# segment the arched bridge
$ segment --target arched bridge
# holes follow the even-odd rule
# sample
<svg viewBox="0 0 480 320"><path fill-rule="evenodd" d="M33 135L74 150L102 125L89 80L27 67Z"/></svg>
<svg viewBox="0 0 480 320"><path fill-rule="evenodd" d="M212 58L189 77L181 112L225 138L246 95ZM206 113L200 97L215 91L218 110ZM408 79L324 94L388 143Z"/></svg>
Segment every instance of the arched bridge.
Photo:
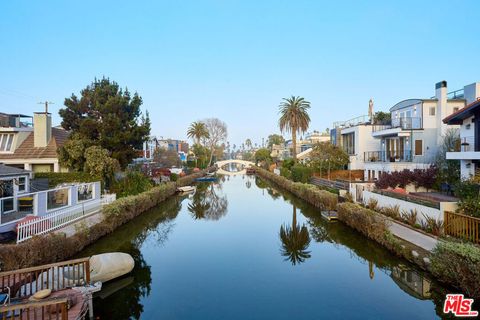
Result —
<svg viewBox="0 0 480 320"><path fill-rule="evenodd" d="M225 175L230 175L243 174L246 172L246 168L248 168L255 165L256 164L250 161L234 159L229 159L231 160L224 160L216 162L215 165L218 168L217 173ZM230 172L223 169L225 166L231 164L231 163L235 164L239 164L243 166L243 170L235 172Z"/></svg>

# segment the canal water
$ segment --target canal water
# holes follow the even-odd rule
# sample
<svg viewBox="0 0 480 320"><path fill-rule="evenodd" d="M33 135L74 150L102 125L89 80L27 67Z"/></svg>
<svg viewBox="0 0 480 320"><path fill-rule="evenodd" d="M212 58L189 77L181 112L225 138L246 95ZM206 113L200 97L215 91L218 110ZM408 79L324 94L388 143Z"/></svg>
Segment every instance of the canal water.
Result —
<svg viewBox="0 0 480 320"><path fill-rule="evenodd" d="M204 183L199 185L195 194L174 197L132 221L88 248L78 256L83 256L115 251L127 252L135 258L136 267L130 275L105 284L102 292L94 298L94 309L97 319L436 319L441 315L445 289L404 260L399 259L378 245L339 222L325 222L316 209L287 193L282 192L258 177L241 175L222 178L218 183Z"/></svg>

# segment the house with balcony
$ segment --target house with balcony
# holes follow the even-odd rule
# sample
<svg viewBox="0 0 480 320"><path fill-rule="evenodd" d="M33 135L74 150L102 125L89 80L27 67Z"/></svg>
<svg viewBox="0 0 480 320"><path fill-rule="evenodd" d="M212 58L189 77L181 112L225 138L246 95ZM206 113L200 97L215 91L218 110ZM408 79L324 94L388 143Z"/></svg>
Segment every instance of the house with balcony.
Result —
<svg viewBox="0 0 480 320"><path fill-rule="evenodd" d="M66 171L67 169L61 167L57 155L57 149L63 145L69 136L69 132L61 128L52 127L51 113L45 112L36 112L33 117L21 114L12 114L0 113L0 163L26 170L30 170L34 172L55 172Z"/></svg>
<svg viewBox="0 0 480 320"><path fill-rule="evenodd" d="M442 143L443 137L448 127L443 121L443 119L465 107L467 101L464 94L464 89L448 93L446 81L441 81L435 85L435 96L428 99L407 99L399 102L390 108L391 118L387 123L375 124L372 128L372 137L376 139L376 148L364 152L365 172L365 180L376 180L382 172L400 171L404 169L422 169L427 168L433 163Z"/></svg>
<svg viewBox="0 0 480 320"><path fill-rule="evenodd" d="M366 115L358 117L346 121L334 122L333 127L330 133L331 135L331 143L340 147L349 155L349 170L364 170L364 154L366 151L376 147L377 143L376 139L372 137L372 130L373 126L371 123L371 119Z"/></svg>
<svg viewBox="0 0 480 320"><path fill-rule="evenodd" d="M475 83L465 87L464 91L464 95L467 101L468 105L442 120L446 125L455 126L460 126L460 138L461 142L460 151L456 152L447 152L446 158L450 160L460 160L461 176L462 179L467 179L480 175L480 83Z"/></svg>

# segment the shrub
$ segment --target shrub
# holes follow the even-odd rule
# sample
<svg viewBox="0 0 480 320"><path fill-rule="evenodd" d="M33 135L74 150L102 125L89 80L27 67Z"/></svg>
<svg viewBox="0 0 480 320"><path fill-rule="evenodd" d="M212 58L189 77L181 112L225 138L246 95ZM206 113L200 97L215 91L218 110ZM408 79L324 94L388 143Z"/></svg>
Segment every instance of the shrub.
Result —
<svg viewBox="0 0 480 320"><path fill-rule="evenodd" d="M378 206L378 200L374 198L370 198L367 203L367 208L374 211L378 211L379 207Z"/></svg>
<svg viewBox="0 0 480 320"><path fill-rule="evenodd" d="M298 197L306 201L314 206L322 209L323 210L335 210L336 206L338 202L338 196L327 191L319 189L315 186L310 184L306 184L298 182L294 182L282 176L278 176L266 170L257 167L257 173L259 176L271 181L280 187L289 191Z"/></svg>
<svg viewBox="0 0 480 320"><path fill-rule="evenodd" d="M385 207L380 210L382 214L398 220L401 216L400 211L400 207L397 203L397 205L389 206L390 207Z"/></svg>
<svg viewBox="0 0 480 320"><path fill-rule="evenodd" d="M44 178L48 179L49 188L55 188L57 185L65 183L71 183L76 182L80 183L85 182L91 182L102 181L102 178L99 176L95 176L88 174L90 173L82 172L39 172L34 174L35 178L39 178L40 179Z"/></svg>
<svg viewBox="0 0 480 320"><path fill-rule="evenodd" d="M387 241L386 236L389 232L385 218L372 210L364 208L359 205L345 202L337 205L338 218L349 226L363 234L369 238L374 240L384 245L387 245Z"/></svg>
<svg viewBox="0 0 480 320"><path fill-rule="evenodd" d="M291 171L289 169L282 167L280 169L280 174L283 178L284 177L288 179L291 179Z"/></svg>
<svg viewBox="0 0 480 320"><path fill-rule="evenodd" d="M291 177L293 181L298 182L306 183L310 182L310 179L312 175L312 170L311 168L301 164L295 164L291 169Z"/></svg>
<svg viewBox="0 0 480 320"><path fill-rule="evenodd" d="M423 214L425 221L422 221L421 226L423 230L437 236L441 236L443 233L443 221L435 219L435 218Z"/></svg>
<svg viewBox="0 0 480 320"><path fill-rule="evenodd" d="M438 243L437 247L433 251L431 259L431 272L442 281L451 284L465 292L470 298L480 298L480 248L474 244L448 241L443 241Z"/></svg>
<svg viewBox="0 0 480 320"><path fill-rule="evenodd" d="M397 187L404 188L409 184L412 183L417 187L424 187L427 189L431 189L435 183L437 178L438 170L435 166L432 166L427 169L414 169L413 171L406 169L402 171L397 171L389 173L383 173L375 183L375 185L378 189L395 188Z"/></svg>
<svg viewBox="0 0 480 320"><path fill-rule="evenodd" d="M117 194L117 198L119 198L131 195L136 195L140 193L144 192L150 189L153 185L149 178L140 172L136 171L128 171L125 176L119 180L115 181L112 185L112 191Z"/></svg>
<svg viewBox="0 0 480 320"><path fill-rule="evenodd" d="M178 180L178 174L172 173L171 173L170 177L170 181L175 182Z"/></svg>
<svg viewBox="0 0 480 320"><path fill-rule="evenodd" d="M415 226L417 220L418 212L416 209L412 209L409 211L402 211L401 218L408 224L412 226Z"/></svg>

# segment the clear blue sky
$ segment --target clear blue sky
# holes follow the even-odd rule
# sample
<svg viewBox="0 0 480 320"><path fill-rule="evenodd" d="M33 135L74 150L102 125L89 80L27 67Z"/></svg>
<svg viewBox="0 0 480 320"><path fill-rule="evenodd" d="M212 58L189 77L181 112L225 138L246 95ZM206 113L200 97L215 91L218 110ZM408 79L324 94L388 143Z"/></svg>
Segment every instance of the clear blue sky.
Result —
<svg viewBox="0 0 480 320"><path fill-rule="evenodd" d="M55 114L54 123L59 124L58 110L67 96L76 94L96 77L107 76L141 95L153 121L152 135L184 139L189 122L208 117L217 117L225 121L229 128L229 140L237 145L248 138L258 143L270 133L278 132L278 105L282 97L301 95L311 102L311 129L323 130L335 121L348 119L367 113L368 101L373 96L376 110L386 110L398 101L408 98L433 96L435 82L447 80L450 91L480 80L480 51L478 15L480 11L480 1L328 1L190 1L15 1L0 2L0 111L31 113L43 109L37 102L47 99L56 103L50 108Z"/></svg>

